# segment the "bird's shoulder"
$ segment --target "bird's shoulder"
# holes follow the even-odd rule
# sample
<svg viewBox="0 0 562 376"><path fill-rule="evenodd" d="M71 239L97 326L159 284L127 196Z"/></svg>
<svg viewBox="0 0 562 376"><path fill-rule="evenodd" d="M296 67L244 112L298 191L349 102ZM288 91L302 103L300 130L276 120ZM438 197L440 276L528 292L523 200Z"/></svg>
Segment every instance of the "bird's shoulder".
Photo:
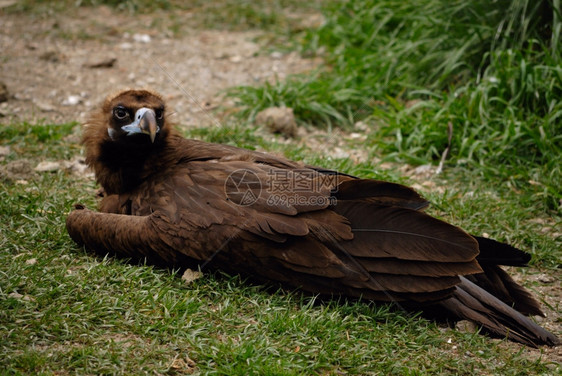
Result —
<svg viewBox="0 0 562 376"><path fill-rule="evenodd" d="M172 132L168 137L168 141L165 153L175 157L179 163L185 163L193 161L205 161L214 160L226 162L231 161L240 161L253 162L270 165L275 167L292 169L304 167L304 163L290 160L280 155L241 148L232 145L212 143L183 137L176 132Z"/></svg>

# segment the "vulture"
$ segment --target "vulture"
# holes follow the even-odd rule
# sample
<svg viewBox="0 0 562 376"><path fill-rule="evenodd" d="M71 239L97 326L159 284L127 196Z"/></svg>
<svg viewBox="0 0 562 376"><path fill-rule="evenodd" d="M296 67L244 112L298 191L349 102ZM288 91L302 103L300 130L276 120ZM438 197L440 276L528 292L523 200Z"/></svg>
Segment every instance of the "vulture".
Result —
<svg viewBox="0 0 562 376"><path fill-rule="evenodd" d="M147 90L126 90L110 96L90 115L83 132L86 162L93 170L102 196L97 212L78 204L66 219L67 232L74 241L90 250L177 267L203 268L248 276L252 280L279 285L317 295L392 303L404 309L420 311L446 321L471 320L489 335L506 338L534 347L559 344L558 338L529 319L529 315L543 315L537 300L498 265L524 266L531 256L509 245L486 238L471 235L459 228L424 213L429 203L410 187L389 182L360 178L265 153L185 138L175 131L167 116L168 110L161 95Z"/></svg>

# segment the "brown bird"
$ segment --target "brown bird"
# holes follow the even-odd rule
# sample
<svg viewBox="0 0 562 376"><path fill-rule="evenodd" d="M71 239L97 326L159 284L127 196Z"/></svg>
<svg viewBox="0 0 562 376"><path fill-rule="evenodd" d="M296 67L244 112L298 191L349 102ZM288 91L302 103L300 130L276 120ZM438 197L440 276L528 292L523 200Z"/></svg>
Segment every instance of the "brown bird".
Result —
<svg viewBox="0 0 562 376"><path fill-rule="evenodd" d="M381 302L392 302L403 308L420 310L451 321L467 319L479 324L485 332L533 346L559 344L558 338L528 319L526 315L543 315L538 302L497 265L523 266L531 258L524 252L493 240L471 236L459 228L425 214L428 202L412 189L399 184L358 178L333 171L306 165L270 154L183 138L173 130L166 117L167 110L161 95L145 90L128 90L108 97L100 108L94 111L85 127L83 141L86 151L86 162L92 167L104 193L98 213L77 205L67 220L67 230L74 241L98 252L148 259L159 264L206 268L247 275L258 281L270 281L315 294L352 297Z"/></svg>

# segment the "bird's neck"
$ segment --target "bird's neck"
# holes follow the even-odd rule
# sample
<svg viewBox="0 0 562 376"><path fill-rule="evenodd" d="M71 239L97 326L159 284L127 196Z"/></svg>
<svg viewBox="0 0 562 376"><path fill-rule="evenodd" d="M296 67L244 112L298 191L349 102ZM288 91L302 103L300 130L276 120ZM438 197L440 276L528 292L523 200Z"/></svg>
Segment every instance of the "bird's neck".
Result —
<svg viewBox="0 0 562 376"><path fill-rule="evenodd" d="M133 191L146 180L148 176L163 170L163 161L162 156L167 144L164 140L150 144L143 145L133 144L116 144L112 142L108 142L100 144L100 151L99 156L94 164L96 178L100 184L108 194L121 194Z"/></svg>

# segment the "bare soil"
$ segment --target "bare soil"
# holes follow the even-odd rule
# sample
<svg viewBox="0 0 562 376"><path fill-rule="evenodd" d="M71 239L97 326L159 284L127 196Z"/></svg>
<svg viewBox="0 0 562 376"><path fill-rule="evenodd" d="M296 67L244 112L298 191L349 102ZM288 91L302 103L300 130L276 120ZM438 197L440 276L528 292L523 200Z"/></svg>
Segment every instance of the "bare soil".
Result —
<svg viewBox="0 0 562 376"><path fill-rule="evenodd" d="M20 121L55 123L84 120L88 111L111 93L126 88L150 88L161 93L175 111L174 121L183 125L204 125L221 121L207 111L218 106L228 106L224 99L224 89L240 85L251 85L268 80L284 79L288 74L306 71L317 65L318 60L304 59L295 53L268 52L265 47L253 41L260 34L254 31L242 32L191 29L184 26L180 37L174 37L165 23L170 21L165 16L133 15L106 7L79 8L66 12L49 15L0 13L0 48L3 52L0 79L8 87L9 101L0 104L0 113L4 118L3 122ZM194 15L186 15L187 26Z"/></svg>

